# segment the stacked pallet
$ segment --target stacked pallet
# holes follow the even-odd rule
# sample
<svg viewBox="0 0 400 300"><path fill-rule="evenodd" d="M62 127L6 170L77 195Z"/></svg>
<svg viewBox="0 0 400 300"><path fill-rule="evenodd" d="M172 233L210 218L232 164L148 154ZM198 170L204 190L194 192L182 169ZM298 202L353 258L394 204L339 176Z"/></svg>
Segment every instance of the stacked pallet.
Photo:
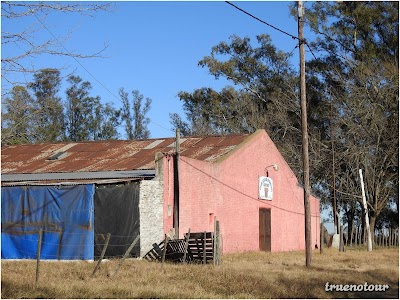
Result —
<svg viewBox="0 0 400 300"><path fill-rule="evenodd" d="M153 244L153 247L143 258L150 261L161 261L182 262L204 264L210 263L219 264L219 250L218 243L219 239L215 236L213 232L208 232L190 233L190 231L185 234L185 239L173 239L171 240L166 236L164 240L158 244Z"/></svg>
<svg viewBox="0 0 400 300"><path fill-rule="evenodd" d="M213 263L214 255L214 234L211 232L202 232L200 233L190 233L188 240L188 250L193 258L193 262L198 263L206 264L207 263Z"/></svg>

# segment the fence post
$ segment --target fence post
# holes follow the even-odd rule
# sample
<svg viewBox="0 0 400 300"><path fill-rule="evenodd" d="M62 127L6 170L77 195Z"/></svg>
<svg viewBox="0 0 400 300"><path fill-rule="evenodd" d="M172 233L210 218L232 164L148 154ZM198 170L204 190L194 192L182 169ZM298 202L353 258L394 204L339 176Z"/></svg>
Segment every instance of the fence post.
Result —
<svg viewBox="0 0 400 300"><path fill-rule="evenodd" d="M350 247L352 247L353 243L354 228L354 224L353 224L350 236Z"/></svg>
<svg viewBox="0 0 400 300"><path fill-rule="evenodd" d="M204 231L203 238L203 264L206 264L206 231Z"/></svg>
<svg viewBox="0 0 400 300"><path fill-rule="evenodd" d="M110 274L110 277L114 276L119 270L124 261L131 251L138 241L140 237L140 235L138 235L131 244L125 253L123 257L117 266L113 273Z"/></svg>
<svg viewBox="0 0 400 300"><path fill-rule="evenodd" d="M99 260L91 276L92 277L93 277L99 268L102 260L104 256L109 243L110 238L111 234L109 233L108 232L106 239L105 246L104 246Z"/></svg>
<svg viewBox="0 0 400 300"><path fill-rule="evenodd" d="M340 225L339 230L340 237L339 244L339 252L344 252L344 247L343 232L343 227L344 226Z"/></svg>
<svg viewBox="0 0 400 300"><path fill-rule="evenodd" d="M39 278L40 261L41 247L42 236L43 232L42 228L40 228L38 236L37 253L37 258L36 275L36 285L38 284Z"/></svg>
<svg viewBox="0 0 400 300"><path fill-rule="evenodd" d="M185 246L183 260L184 264L186 261L188 249L189 240L190 236L190 228L189 228L185 238Z"/></svg>
<svg viewBox="0 0 400 300"><path fill-rule="evenodd" d="M167 248L168 242L169 239L167 235L165 233L164 246L162 257L162 265L164 264L166 255Z"/></svg>
<svg viewBox="0 0 400 300"><path fill-rule="evenodd" d="M323 232L324 234L323 230L324 226L323 223L320 223L320 254L324 253L323 252L323 237L324 235Z"/></svg>
<svg viewBox="0 0 400 300"><path fill-rule="evenodd" d="M222 242L221 241L220 227L220 223L217 219L216 221L216 265L219 265L221 260L220 258L221 256L221 246Z"/></svg>
<svg viewBox="0 0 400 300"><path fill-rule="evenodd" d="M355 227L355 232L354 245L357 246L358 232L358 227Z"/></svg>

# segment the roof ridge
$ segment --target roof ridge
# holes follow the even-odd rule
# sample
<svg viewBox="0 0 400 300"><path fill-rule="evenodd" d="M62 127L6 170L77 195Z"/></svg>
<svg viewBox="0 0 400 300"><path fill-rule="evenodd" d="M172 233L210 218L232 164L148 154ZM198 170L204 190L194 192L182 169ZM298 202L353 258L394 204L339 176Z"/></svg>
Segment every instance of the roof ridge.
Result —
<svg viewBox="0 0 400 300"><path fill-rule="evenodd" d="M130 142L138 142L151 141L160 140L175 139L175 137L162 137L158 138L139 139L129 140L99 140L77 141L66 141L48 142L32 144L18 144L2 145L1 148L6 147L32 146L41 146L54 145L69 144L73 143L77 144L90 143L106 143L125 142L129 143ZM204 135L182 136L181 138L189 139L192 138L204 138L217 137L215 138L227 137L242 136L251 135L251 133L239 133L235 134L229 134Z"/></svg>

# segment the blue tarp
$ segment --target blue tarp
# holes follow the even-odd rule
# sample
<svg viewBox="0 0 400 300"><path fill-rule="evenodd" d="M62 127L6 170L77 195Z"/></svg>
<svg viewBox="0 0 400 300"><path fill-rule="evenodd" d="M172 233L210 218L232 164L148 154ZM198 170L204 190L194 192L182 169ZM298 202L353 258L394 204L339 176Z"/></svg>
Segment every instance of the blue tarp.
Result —
<svg viewBox="0 0 400 300"><path fill-rule="evenodd" d="M38 230L43 229L41 248L41 259L60 259L64 260L77 259L89 260L94 259L94 185L79 185L75 186L34 186L12 187L1 187L1 221L2 225L1 246L1 259L37 258Z"/></svg>

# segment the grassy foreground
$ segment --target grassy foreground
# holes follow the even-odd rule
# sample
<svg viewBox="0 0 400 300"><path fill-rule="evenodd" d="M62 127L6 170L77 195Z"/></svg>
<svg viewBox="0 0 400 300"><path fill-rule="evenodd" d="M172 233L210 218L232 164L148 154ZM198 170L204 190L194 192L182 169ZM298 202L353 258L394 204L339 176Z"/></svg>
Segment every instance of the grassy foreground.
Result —
<svg viewBox="0 0 400 300"><path fill-rule="evenodd" d="M37 288L35 284L36 261L1 261L1 298L8 298L384 298L399 298L399 253L397 249L379 249L369 253L363 249L355 250L347 250L344 254L332 249L325 249L322 255L315 251L312 258L312 266L309 270L304 266L305 262L304 252L270 253L257 252L223 256L223 263L219 266L205 265L181 265L165 264L136 260L126 260L118 274L111 278L106 276L117 266L117 261L108 261L103 263L95 278L89 278L96 264L87 262L41 262L40 279ZM327 282L334 284L387 284L391 287L386 292L326 292L325 287Z"/></svg>

